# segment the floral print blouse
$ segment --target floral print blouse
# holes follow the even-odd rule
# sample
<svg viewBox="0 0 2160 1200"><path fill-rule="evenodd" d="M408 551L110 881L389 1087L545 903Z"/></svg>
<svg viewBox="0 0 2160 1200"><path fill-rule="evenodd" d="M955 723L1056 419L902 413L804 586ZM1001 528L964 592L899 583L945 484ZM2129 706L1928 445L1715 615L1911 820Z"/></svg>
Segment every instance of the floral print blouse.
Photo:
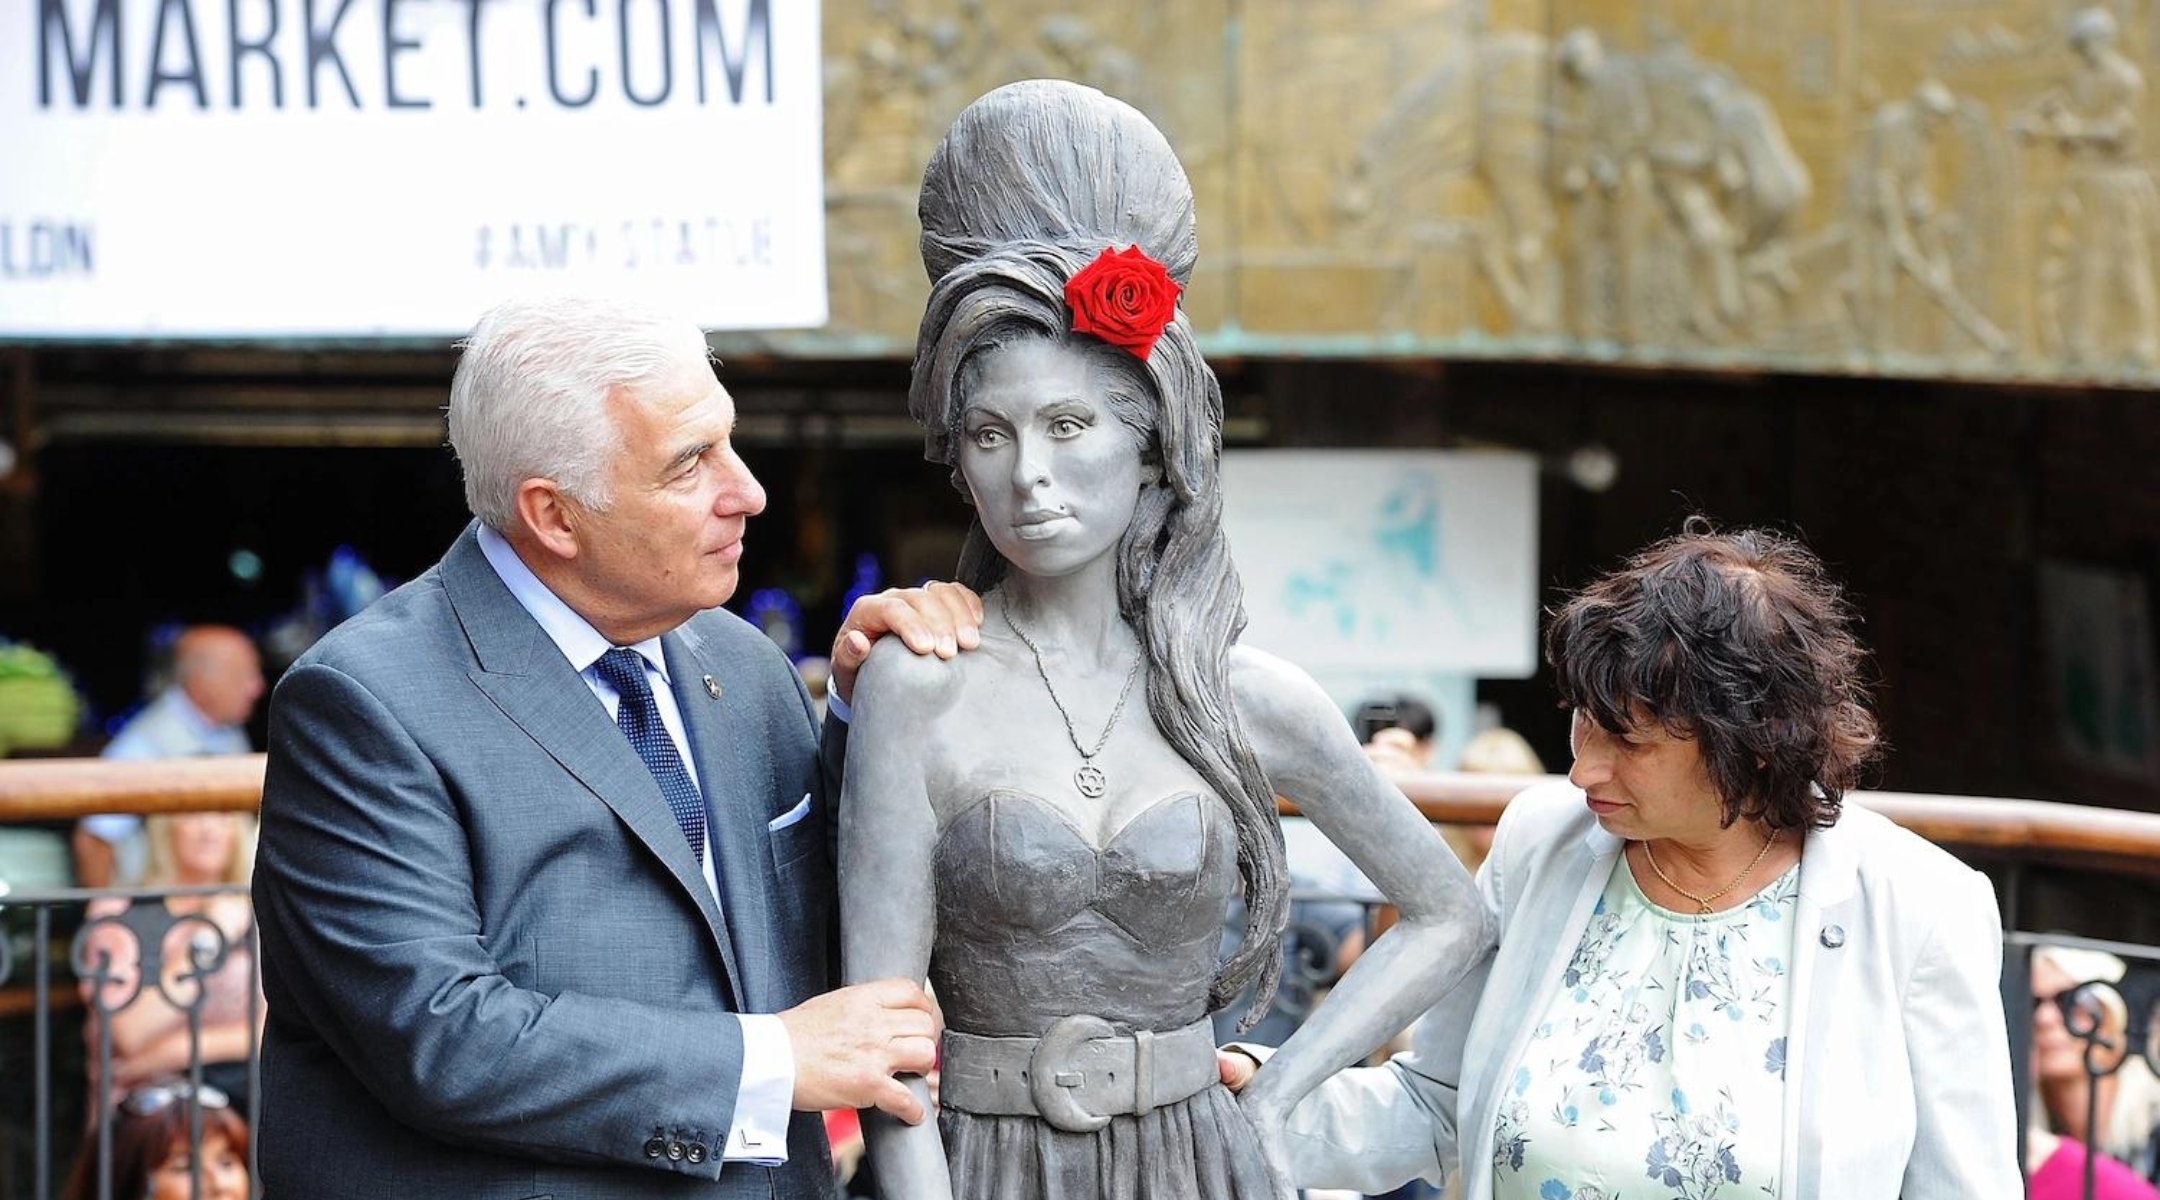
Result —
<svg viewBox="0 0 2160 1200"><path fill-rule="evenodd" d="M1657 907L1646 899L1621 854L1576 950L1514 1071L1498 1112L1493 1168L1495 1200L1753 1200L1779 1195L1790 980L1797 865L1736 909L1701 917Z"/></svg>

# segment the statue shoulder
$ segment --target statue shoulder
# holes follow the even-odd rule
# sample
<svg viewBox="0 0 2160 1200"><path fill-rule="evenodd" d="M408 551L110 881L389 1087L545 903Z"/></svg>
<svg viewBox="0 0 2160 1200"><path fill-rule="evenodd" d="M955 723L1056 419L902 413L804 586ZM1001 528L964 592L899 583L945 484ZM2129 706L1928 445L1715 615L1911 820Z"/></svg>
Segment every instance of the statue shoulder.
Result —
<svg viewBox="0 0 2160 1200"><path fill-rule="evenodd" d="M1263 753L1269 748L1311 747L1323 739L1338 739L1348 725L1334 702L1304 670L1285 659L1259 649L1238 644L1229 651L1228 670L1233 703L1248 734Z"/></svg>
<svg viewBox="0 0 2160 1200"><path fill-rule="evenodd" d="M895 635L879 639L857 675L851 707L860 715L874 710L901 713L909 723L918 723L948 708L959 690L966 654L952 661L914 653Z"/></svg>

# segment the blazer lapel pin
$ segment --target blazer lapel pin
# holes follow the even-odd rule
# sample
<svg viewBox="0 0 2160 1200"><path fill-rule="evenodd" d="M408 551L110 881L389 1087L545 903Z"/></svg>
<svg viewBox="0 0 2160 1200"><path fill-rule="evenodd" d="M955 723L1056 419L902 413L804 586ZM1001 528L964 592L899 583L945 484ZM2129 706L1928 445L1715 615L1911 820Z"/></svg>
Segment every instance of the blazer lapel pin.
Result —
<svg viewBox="0 0 2160 1200"><path fill-rule="evenodd" d="M720 698L722 694L722 688L715 678L709 674L702 676L703 685L709 696L714 699Z"/></svg>

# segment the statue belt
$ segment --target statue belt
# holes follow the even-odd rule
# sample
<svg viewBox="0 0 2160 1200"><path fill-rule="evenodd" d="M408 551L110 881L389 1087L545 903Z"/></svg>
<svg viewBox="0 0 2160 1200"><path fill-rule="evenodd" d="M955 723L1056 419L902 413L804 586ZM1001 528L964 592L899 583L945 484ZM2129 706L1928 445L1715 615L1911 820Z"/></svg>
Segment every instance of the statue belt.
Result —
<svg viewBox="0 0 2160 1200"><path fill-rule="evenodd" d="M1064 1132L1085 1133L1104 1128L1115 1115L1140 1114L1190 1098L1218 1081L1213 1030L1206 1018L1174 1031L1119 1033L1106 1019L1078 1013L1058 1019L1041 1037L988 1037L947 1030L943 1040L939 1090L939 1104L983 1115L1035 1115Z"/></svg>

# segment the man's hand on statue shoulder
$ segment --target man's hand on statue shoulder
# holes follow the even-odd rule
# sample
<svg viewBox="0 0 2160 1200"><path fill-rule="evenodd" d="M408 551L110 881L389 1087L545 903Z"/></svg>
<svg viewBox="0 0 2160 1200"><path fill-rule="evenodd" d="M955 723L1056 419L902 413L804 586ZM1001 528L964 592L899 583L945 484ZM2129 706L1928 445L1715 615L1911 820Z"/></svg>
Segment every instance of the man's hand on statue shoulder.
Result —
<svg viewBox="0 0 2160 1200"><path fill-rule="evenodd" d="M835 639L831 657L831 689L844 705L852 703L854 679L876 640L888 634L896 636L915 654L950 659L979 645L983 613L982 599L970 589L954 582L932 582L920 587L891 589L861 598L851 607Z"/></svg>

